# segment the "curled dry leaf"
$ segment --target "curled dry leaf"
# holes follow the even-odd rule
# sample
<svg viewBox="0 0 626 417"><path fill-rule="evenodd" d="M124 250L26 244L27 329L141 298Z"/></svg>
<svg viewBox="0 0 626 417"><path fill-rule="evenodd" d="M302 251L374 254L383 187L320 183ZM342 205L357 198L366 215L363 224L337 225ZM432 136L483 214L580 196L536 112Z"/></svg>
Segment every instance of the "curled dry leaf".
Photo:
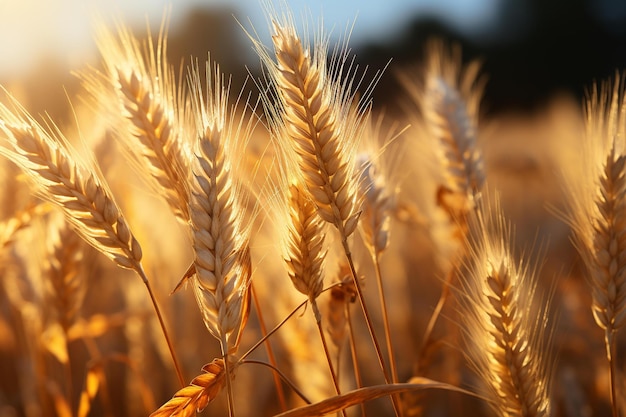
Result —
<svg viewBox="0 0 626 417"><path fill-rule="evenodd" d="M202 368L203 372L202 374L194 378L188 386L180 390L166 403L150 415L150 417L156 417L173 416L180 417L193 416L197 412L201 412L210 402L214 400L224 386L225 381L224 376L225 372L224 359L214 359L213 361Z"/></svg>

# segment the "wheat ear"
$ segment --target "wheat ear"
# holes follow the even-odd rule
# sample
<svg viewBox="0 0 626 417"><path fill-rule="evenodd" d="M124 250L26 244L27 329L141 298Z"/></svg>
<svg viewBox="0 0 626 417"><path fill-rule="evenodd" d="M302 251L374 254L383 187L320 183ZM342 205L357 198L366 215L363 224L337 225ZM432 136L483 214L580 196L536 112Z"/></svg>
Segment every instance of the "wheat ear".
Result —
<svg viewBox="0 0 626 417"><path fill-rule="evenodd" d="M236 164L232 158L240 154L242 142L249 134L242 130L243 116L239 125L234 125L234 117L228 111L228 87L224 85L218 68L212 69L207 62L206 74L208 94L204 97L198 66L192 69L190 79L197 130L196 156L190 200L190 213L195 257L194 262L196 275L192 280L193 289L206 326L212 335L220 341L226 369L229 394L229 413L233 414L234 410L230 379L228 355L236 353L249 312L251 268L250 250L248 245L250 229L245 222L245 198L241 187L236 178Z"/></svg>
<svg viewBox="0 0 626 417"><path fill-rule="evenodd" d="M480 66L478 62L473 62L463 68L461 64L461 52L458 47L447 50L440 41L431 41L427 46L427 61L424 79L421 84L408 73L399 73L400 79L413 99L421 108L424 121L438 151L444 175L443 182L438 191L438 203L449 215L452 221L459 223L459 239L463 241L464 218L474 205L477 197L483 187L485 178L482 155L477 146L477 128L478 110L484 84L484 80L477 77Z"/></svg>
<svg viewBox="0 0 626 417"><path fill-rule="evenodd" d="M140 276L148 291L172 357L181 385L185 384L157 303L150 284L141 264L142 253L140 245L133 235L103 178L99 176L98 171L92 170L76 156L59 130L54 130L50 133L41 127L15 100L11 99L16 109L15 114L4 105L0 105L0 129L7 139L6 145L0 146L0 152L19 166L30 179L40 197L60 207L68 221L85 241L121 267L133 270Z"/></svg>
<svg viewBox="0 0 626 417"><path fill-rule="evenodd" d="M288 205L290 213L287 242L283 251L289 275L293 284L298 291L308 296L316 322L333 382L337 395L341 394L337 374L333 366L326 339L322 326L322 317L317 304L317 298L323 290L323 262L326 255L324 248L324 222L318 215L314 203L310 200L308 195L303 193L297 183L291 183L289 187L289 200Z"/></svg>
<svg viewBox="0 0 626 417"><path fill-rule="evenodd" d="M488 388L488 397L492 398L495 411L502 416L550 416L549 387L550 383L548 363L549 355L544 336L547 327L544 306L536 310L536 279L533 272L524 263L515 261L512 255L510 230L498 208L489 209L484 202L479 204L477 213L470 220L470 233L467 264L461 273L462 288L461 303L464 320L464 334L469 345L468 359Z"/></svg>
<svg viewBox="0 0 626 417"><path fill-rule="evenodd" d="M81 275L85 251L84 242L67 224L64 220L52 217L48 228L47 239L48 251L50 255L46 263L46 276L49 283L50 301L58 315L58 320L66 334L73 323L82 305L86 289L85 282Z"/></svg>
<svg viewBox="0 0 626 417"><path fill-rule="evenodd" d="M351 137L350 127L342 124L346 103L340 86L331 83L326 73L325 60L325 47L320 43L313 54L303 46L292 24L281 24L274 22L274 32L273 39L277 63L274 67L275 80L284 105L284 118L290 147L298 154L298 161L307 189L316 205L321 218L337 227L343 239L347 238L355 230L359 214L356 198L356 185L354 168L351 161L356 138Z"/></svg>
<svg viewBox="0 0 626 417"><path fill-rule="evenodd" d="M115 33L101 26L98 32L97 42L106 70L105 75L87 74L83 76L85 87L109 115L116 130L116 135L127 155L140 173L149 175L154 190L165 199L178 219L185 223L189 221L188 202L188 176L191 159L189 145L186 141L190 124L184 115L189 113L186 104L184 84L176 82L173 70L167 61L167 34L165 21L155 44L150 35L142 45L127 28L119 24Z"/></svg>
<svg viewBox="0 0 626 417"><path fill-rule="evenodd" d="M580 173L575 177L575 183L571 185L569 198L570 210L569 221L574 232L576 245L587 268L592 292L592 310L595 321L605 332L605 343L610 375L610 395L614 417L618 415L615 354L616 344L615 335L626 322L626 276L624 272L626 252L626 158L624 154L626 148L623 133L625 129L623 79L616 77L613 85L605 84L600 91L594 88L586 108L586 138L584 144L582 178Z"/></svg>

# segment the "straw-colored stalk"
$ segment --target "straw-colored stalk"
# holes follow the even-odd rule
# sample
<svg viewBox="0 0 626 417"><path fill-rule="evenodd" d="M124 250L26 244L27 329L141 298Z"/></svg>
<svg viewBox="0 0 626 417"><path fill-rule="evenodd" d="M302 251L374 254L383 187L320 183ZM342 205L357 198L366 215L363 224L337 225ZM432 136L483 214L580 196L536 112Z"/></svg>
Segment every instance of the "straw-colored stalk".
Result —
<svg viewBox="0 0 626 417"><path fill-rule="evenodd" d="M380 262L380 257L389 244L389 232L393 199L393 195L381 171L376 169L375 158L368 152L361 152L358 157L361 173L359 184L359 190L363 203L363 209L359 224L364 240L372 258L377 282L386 343L392 380L394 383L398 382L397 366L394 353L387 305Z"/></svg>
<svg viewBox="0 0 626 417"><path fill-rule="evenodd" d="M360 203L358 199L356 169L354 161L364 115L356 111L347 87L352 83L348 80L331 80L326 67L326 41L318 39L314 51L304 46L291 20L286 16L281 23L273 19L273 40L276 63L260 46L258 49L268 68L276 87L279 101L279 110L274 109L273 113L281 113L285 134L278 134L279 146L290 150L285 153L296 162L301 177L311 198L315 203L320 217L336 227L339 233L344 251L349 263L366 323L386 382L391 382L380 347L357 275L347 237L356 229L360 212ZM340 67L335 71L339 75L343 75Z"/></svg>
<svg viewBox="0 0 626 417"><path fill-rule="evenodd" d="M449 260L451 267L446 273L441 295L426 328L419 356L433 343L432 336L436 324L450 295L450 289L455 277L455 266L462 257L462 244L467 234L467 217L474 210L485 182L482 155L477 143L478 110L484 82L478 78L479 64L474 62L465 67L462 66L460 48L449 50L439 41L432 41L427 48L426 63L423 80L416 80L412 74L407 72L398 74L411 98L420 108L428 136L429 143L437 152L442 177L436 192L437 205L447 214L448 220L452 223L454 240L457 244Z"/></svg>
<svg viewBox="0 0 626 417"><path fill-rule="evenodd" d="M296 183L290 183L288 193L289 222L283 251L289 277L297 290L308 297L315 318L334 387L337 395L341 395L337 374L333 366L326 339L322 326L322 317L317 302L317 298L323 290L324 279L323 262L326 255L324 248L324 221L318 215L314 203L310 200L308 195L300 191L300 186Z"/></svg>
<svg viewBox="0 0 626 417"><path fill-rule="evenodd" d="M242 142L250 133L245 129L243 116L238 123L228 108L228 87L224 85L218 68L212 68L207 62L206 73L206 84L208 91L205 97L202 86L200 72L197 66L192 69L190 77L197 131L196 160L193 169L193 182L191 188L190 205L191 225L193 238L195 275L190 281L205 324L211 334L220 342L226 371L230 414L234 414L234 406L228 356L236 353L248 316L250 304L250 280L252 271L249 244L250 223L244 218L246 198L236 176L236 157L240 154Z"/></svg>

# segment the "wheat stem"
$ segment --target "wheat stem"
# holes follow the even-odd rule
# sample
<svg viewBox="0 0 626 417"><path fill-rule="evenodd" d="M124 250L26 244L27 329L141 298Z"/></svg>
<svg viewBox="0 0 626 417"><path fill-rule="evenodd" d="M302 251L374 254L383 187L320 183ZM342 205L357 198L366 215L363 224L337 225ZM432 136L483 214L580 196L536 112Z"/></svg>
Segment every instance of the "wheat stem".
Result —
<svg viewBox="0 0 626 417"><path fill-rule="evenodd" d="M142 280L143 281L150 296L151 301L159 322L160 327L164 336L171 356L173 361L178 379L183 388L186 384L185 379L182 373L182 369L179 363L162 315L156 298L149 281L142 268L140 267L135 270Z"/></svg>
<svg viewBox="0 0 626 417"><path fill-rule="evenodd" d="M345 306L347 318L349 330L349 340L354 373L357 389L362 388L363 384L361 375L358 363L358 355L356 342L356 338L354 332L354 328L352 324L352 320L350 311L350 307L347 302ZM361 414L364 417L366 416L364 404L360 404Z"/></svg>
<svg viewBox="0 0 626 417"><path fill-rule="evenodd" d="M247 359L245 360L239 360L239 364L249 363L252 364L256 364L268 367L288 386L293 390L295 394L299 396L307 405L312 403L301 390L299 390L297 386L279 369L275 366L271 364L261 361Z"/></svg>
<svg viewBox="0 0 626 417"><path fill-rule="evenodd" d="M379 299L381 306L381 310L384 330L390 365L392 381L394 383L398 382L397 368L394 355L391 334L391 330L389 322L387 307L383 286L382 275L379 260L379 256L375 255L373 261L374 261L376 278L379 289Z"/></svg>
<svg viewBox="0 0 626 417"><path fill-rule="evenodd" d="M359 301L363 313L370 337L374 345L378 361L384 377L386 385L391 383L388 371L385 365L381 349L373 327L363 293L354 264L347 239L342 239L342 245L348 262ZM396 397L392 396L392 403L396 416L398 415L400 407L397 403Z"/></svg>
<svg viewBox="0 0 626 417"><path fill-rule="evenodd" d="M325 335L321 323L321 314L318 307L317 302L315 298L310 298L309 301L312 307L312 311L315 317L317 326L325 355L329 368L334 387L337 395L341 395L341 392L339 386L338 378L333 366L331 356L328 347ZM345 410L341 413L346 417Z"/></svg>
<svg viewBox="0 0 626 417"><path fill-rule="evenodd" d="M615 354L616 348L616 339L613 331L606 329L605 332L605 342L609 368L609 386L612 415L614 417L619 417L619 413L617 400L618 400L616 389L616 380L617 370Z"/></svg>
<svg viewBox="0 0 626 417"><path fill-rule="evenodd" d="M261 305L254 287L254 281L250 285L251 294L257 315L262 338L265 340L265 346L270 364L273 368L277 368L277 364L271 343L266 337L267 335L267 330L263 316ZM279 374L272 373L281 411L287 411L287 405Z"/></svg>

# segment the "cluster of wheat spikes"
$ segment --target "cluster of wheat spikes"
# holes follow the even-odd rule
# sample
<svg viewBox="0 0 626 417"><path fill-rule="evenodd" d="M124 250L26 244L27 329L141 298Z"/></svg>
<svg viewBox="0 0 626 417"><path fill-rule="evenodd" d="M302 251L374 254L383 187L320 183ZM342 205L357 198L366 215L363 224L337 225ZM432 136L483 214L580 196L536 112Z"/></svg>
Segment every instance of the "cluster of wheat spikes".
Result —
<svg viewBox="0 0 626 417"><path fill-rule="evenodd" d="M263 66L264 77L253 83L261 91L258 103L230 93L230 83L208 59L203 69L196 58L177 74L167 59L167 21L156 39L139 40L124 25L96 30L103 65L79 72L85 92L78 115L89 114L91 128L76 136L48 119L37 121L7 90L0 106L0 172L5 186L0 227L2 270L0 285L0 415L61 416L113 415L190 416L207 409L209 415L250 416L393 415L397 416L464 415L558 416L626 415L626 386L620 332L626 322L626 109L623 78L591 92L586 109L586 130L580 162L563 164L561 182L567 184L561 217L571 226L591 295L584 311L603 331L605 340L582 348L588 363L609 364L587 371L553 360L570 349L553 318L559 300L580 305L586 291L576 292L541 274L532 246L519 252L514 230L501 207L506 190L493 190L488 146L479 136L479 107L484 83L479 64L462 65L460 51L434 41L428 46L423 66L396 73L405 90L406 114L375 114L369 94L356 94L362 79L344 43L329 53L329 38L320 30L311 42L298 28L288 11L266 7L273 45L263 45L254 34L249 36ZM594 327L582 327L583 340L594 340ZM103 158L120 150L124 158L105 163ZM145 297L138 281L125 276L134 273L149 292ZM112 268L98 252L123 269Z"/></svg>

